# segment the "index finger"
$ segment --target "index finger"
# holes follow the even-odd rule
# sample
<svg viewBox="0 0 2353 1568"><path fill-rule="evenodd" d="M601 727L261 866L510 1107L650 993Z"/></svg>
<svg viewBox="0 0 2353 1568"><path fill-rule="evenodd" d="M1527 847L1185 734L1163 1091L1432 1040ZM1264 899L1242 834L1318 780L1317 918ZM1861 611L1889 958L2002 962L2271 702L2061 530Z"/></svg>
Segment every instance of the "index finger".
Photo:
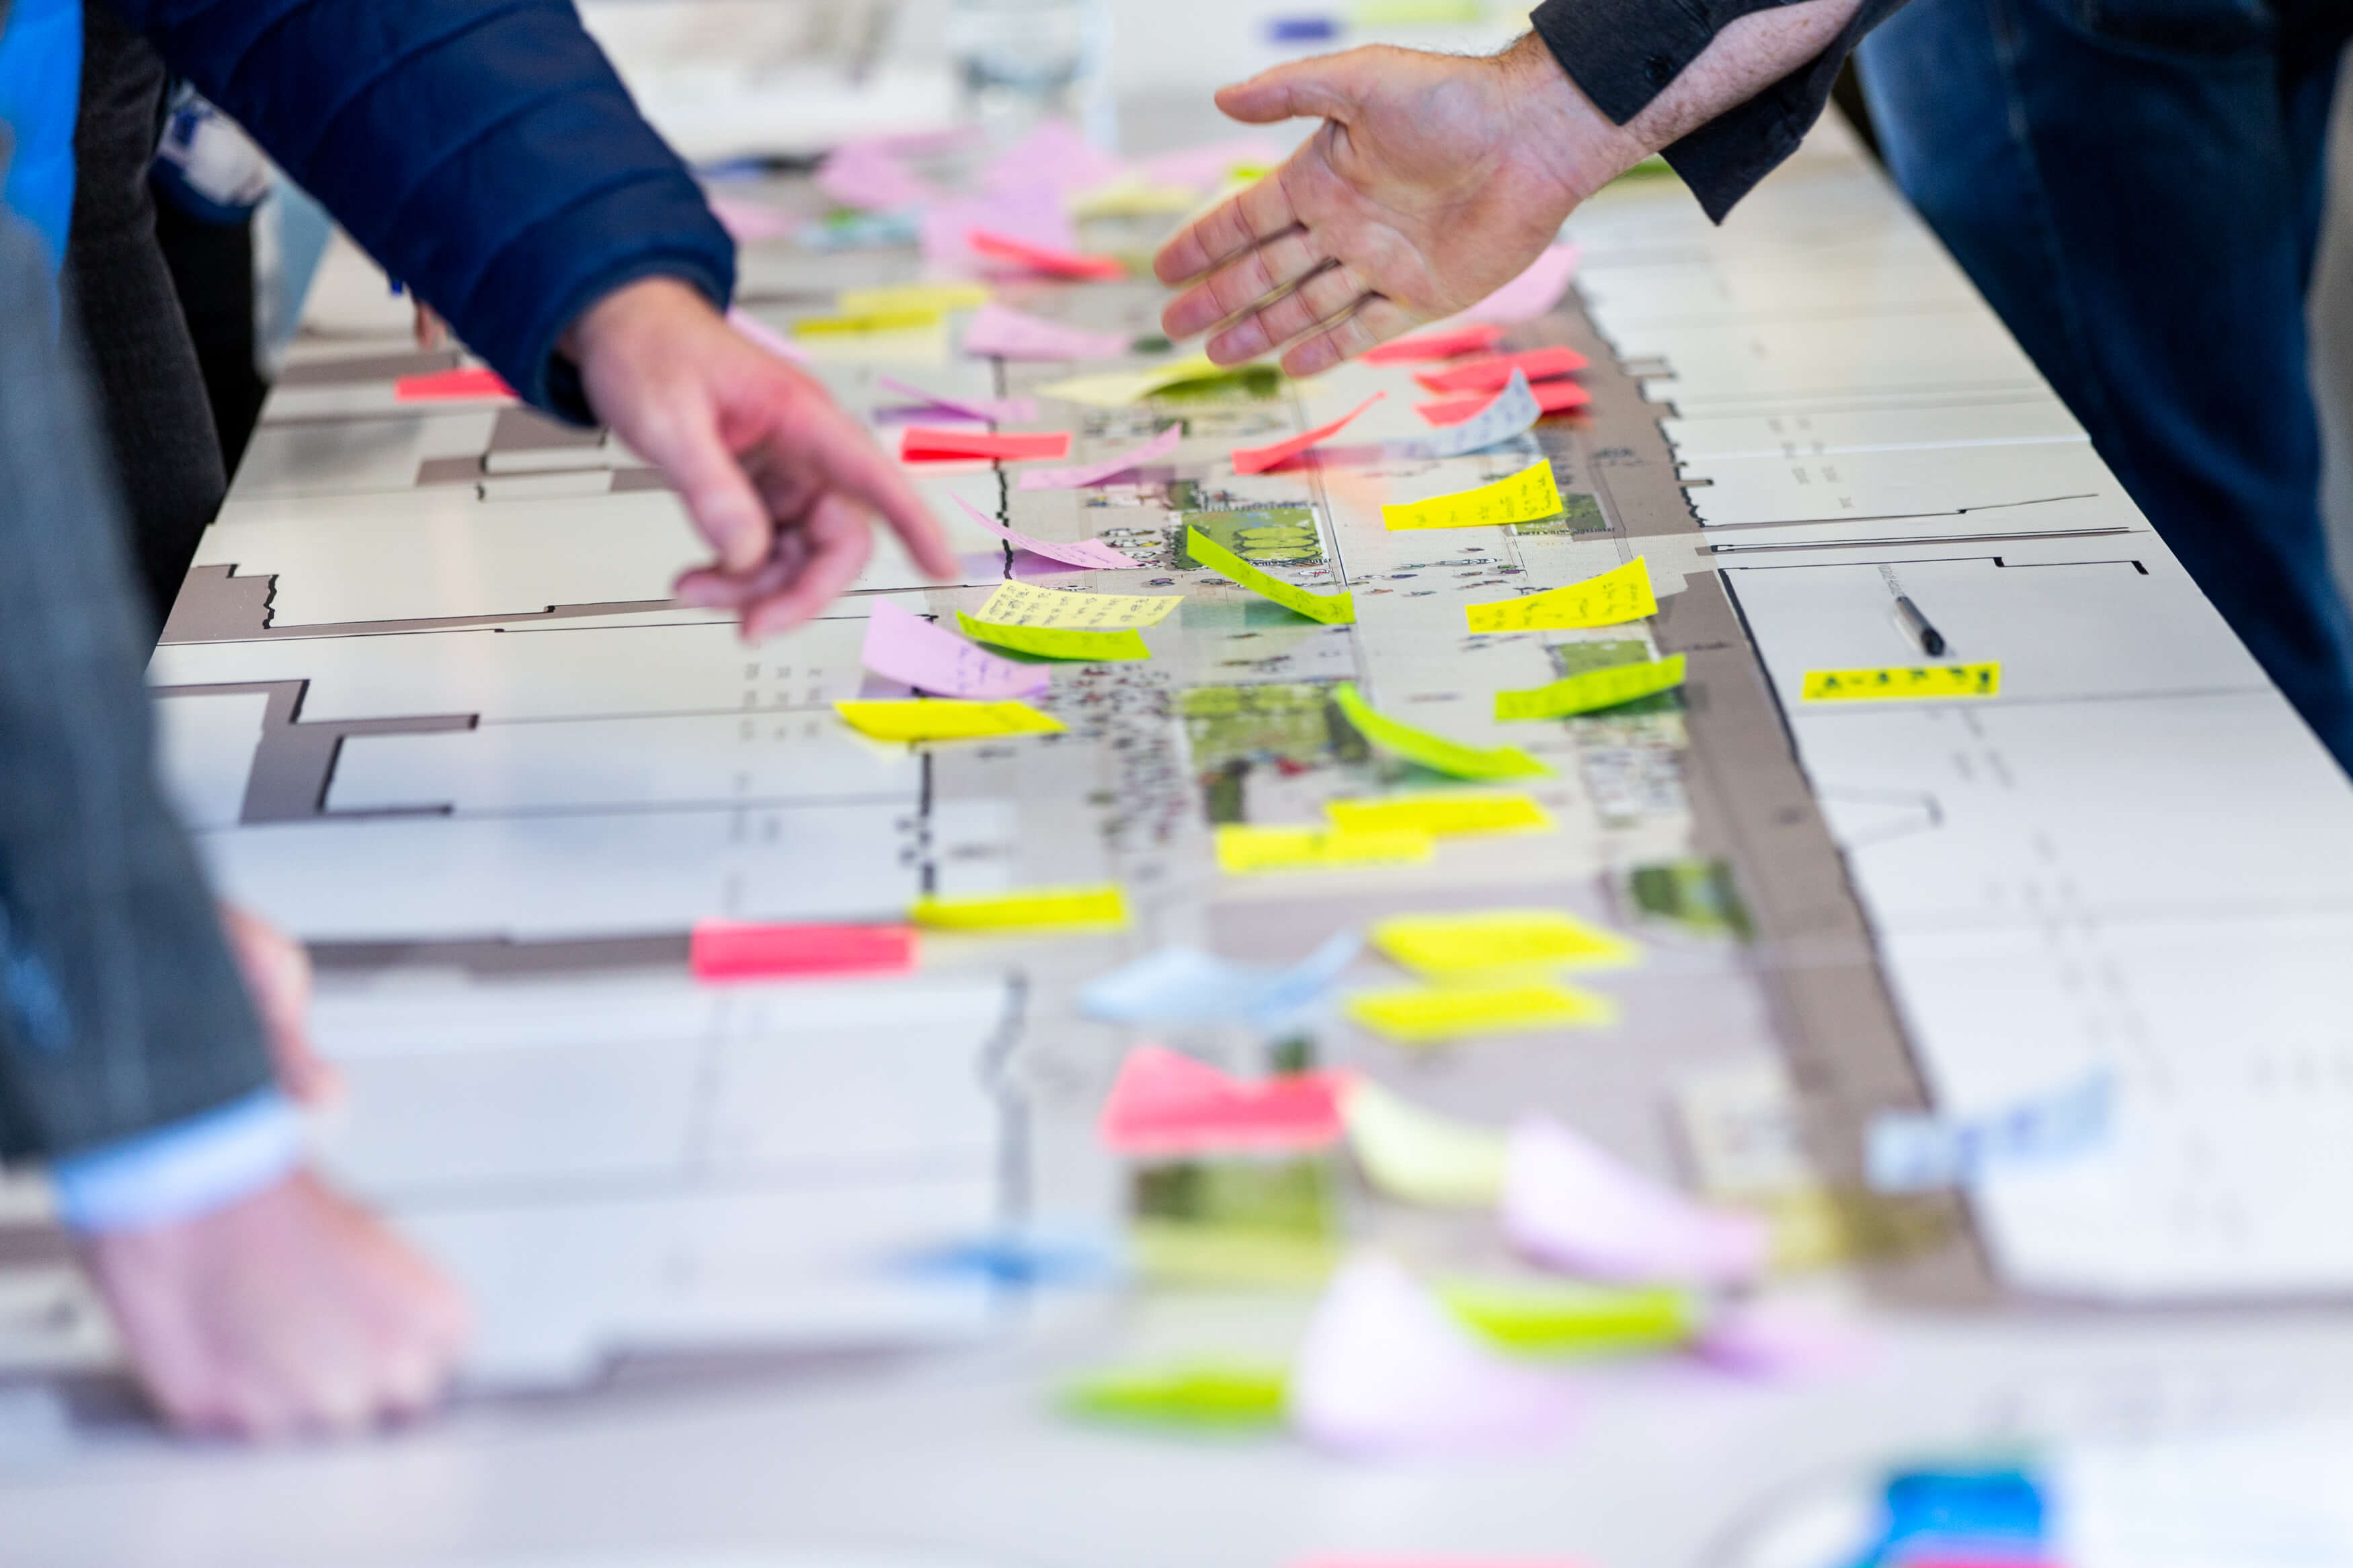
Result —
<svg viewBox="0 0 2353 1568"><path fill-rule="evenodd" d="M901 469L837 408L828 406L814 416L836 428L816 432L815 447L825 488L858 501L884 519L920 568L936 580L953 580L961 569L941 527Z"/></svg>
<svg viewBox="0 0 2353 1568"><path fill-rule="evenodd" d="M1282 179L1290 163L1283 166L1273 171L1187 226L1166 244L1154 258L1155 274L1163 283L1173 287L1196 278L1268 238L1294 227L1297 219Z"/></svg>

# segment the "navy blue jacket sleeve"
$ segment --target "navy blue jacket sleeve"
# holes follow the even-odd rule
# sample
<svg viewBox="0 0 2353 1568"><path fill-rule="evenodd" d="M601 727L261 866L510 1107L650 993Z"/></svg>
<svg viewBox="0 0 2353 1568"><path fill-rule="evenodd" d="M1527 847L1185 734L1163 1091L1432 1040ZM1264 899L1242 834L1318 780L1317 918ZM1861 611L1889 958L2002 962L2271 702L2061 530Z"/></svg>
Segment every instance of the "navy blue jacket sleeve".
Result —
<svg viewBox="0 0 2353 1568"><path fill-rule="evenodd" d="M394 276L404 280L448 321L462 339L533 403L576 419L586 416L575 375L554 359L557 339L584 308L617 285L653 274L681 278L723 307L733 285L733 249L685 166L645 121L566 0L113 0L127 21L154 40L169 63L230 114Z"/></svg>
<svg viewBox="0 0 2353 1568"><path fill-rule="evenodd" d="M1546 0L1531 16L1531 24L1568 76L1612 121L1621 125L1635 117L1735 19L1795 0ZM1865 0L1857 14L1817 58L1663 150L1663 156L1684 180L1711 218L1720 223L1742 196L1795 150L1822 111L1842 63L1868 31L1899 9L1905 0Z"/></svg>

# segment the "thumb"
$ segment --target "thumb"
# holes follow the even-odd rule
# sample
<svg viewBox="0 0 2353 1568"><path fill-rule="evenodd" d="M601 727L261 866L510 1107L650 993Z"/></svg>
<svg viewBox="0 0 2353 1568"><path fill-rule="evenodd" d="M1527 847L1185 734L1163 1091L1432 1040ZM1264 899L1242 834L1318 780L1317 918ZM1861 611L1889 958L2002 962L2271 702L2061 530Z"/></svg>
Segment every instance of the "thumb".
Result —
<svg viewBox="0 0 2353 1568"><path fill-rule="evenodd" d="M1356 98L1348 80L1354 75L1345 63L1350 57L1341 54L1293 62L1269 69L1245 81L1220 89L1215 97L1219 108L1230 118L1248 123L1271 123L1294 118L1342 118Z"/></svg>

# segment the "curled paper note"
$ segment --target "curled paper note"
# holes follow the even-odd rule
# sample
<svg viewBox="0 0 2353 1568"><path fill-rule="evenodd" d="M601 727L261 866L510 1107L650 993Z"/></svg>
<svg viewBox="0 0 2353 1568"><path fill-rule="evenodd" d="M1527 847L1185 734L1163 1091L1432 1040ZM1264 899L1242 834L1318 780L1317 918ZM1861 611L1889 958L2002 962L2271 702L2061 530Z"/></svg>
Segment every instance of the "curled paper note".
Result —
<svg viewBox="0 0 2353 1568"><path fill-rule="evenodd" d="M1535 384L1530 391L1540 417L1584 407L1591 402L1591 395L1582 384L1565 379ZM1476 394L1416 405L1416 411L1430 426L1446 427L1476 417L1488 406L1484 395Z"/></svg>
<svg viewBox="0 0 2353 1568"><path fill-rule="evenodd" d="M1477 780L1493 780L1551 774L1551 768L1515 748L1478 748L1453 742L1375 711L1350 682L1335 689L1333 699L1351 725L1369 742L1413 763L1455 777Z"/></svg>
<svg viewBox="0 0 2353 1568"><path fill-rule="evenodd" d="M2051 1163L2076 1157L2095 1150L2109 1135L2115 1096L2114 1079L2104 1068L2061 1090L1976 1116L1948 1117L1891 1111L1873 1118L1865 1143L1865 1177L1874 1191L1912 1194L1962 1185L1994 1166Z"/></svg>
<svg viewBox="0 0 2353 1568"><path fill-rule="evenodd" d="M1604 1288L1550 1279L1447 1279L1437 1291L1446 1308L1493 1342L1520 1355L1548 1357L1578 1357L1634 1352L1679 1346L1690 1341L1704 1313L1700 1294L1673 1287Z"/></svg>
<svg viewBox="0 0 2353 1568"><path fill-rule="evenodd" d="M1246 589L1309 619L1330 625L1349 625L1355 622L1353 593L1319 594L1278 578L1204 535L1198 528L1187 528L1186 552L1200 565L1222 574Z"/></svg>
<svg viewBox="0 0 2353 1568"><path fill-rule="evenodd" d="M1062 1396L1062 1408L1070 1415L1124 1423L1166 1426L1193 1431L1234 1433L1272 1429L1283 1424L1288 1381L1281 1369L1237 1363L1197 1362L1168 1366L1092 1374L1071 1386Z"/></svg>
<svg viewBox="0 0 2353 1568"><path fill-rule="evenodd" d="M1290 1026L1316 1005L1361 949L1361 939L1352 931L1336 933L1298 963L1278 968L1247 965L1189 948L1164 948L1090 983L1080 994L1081 1009L1092 1019L1141 1026L1178 1026L1238 1023L1270 1031Z"/></svg>
<svg viewBox="0 0 2353 1568"><path fill-rule="evenodd" d="M1450 423L1434 435L1392 445L1400 456L1430 458L1461 456L1482 450L1525 433L1535 426L1543 412L1525 376L1515 374L1503 390L1466 418Z"/></svg>
<svg viewBox="0 0 2353 1568"><path fill-rule="evenodd" d="M1128 353L1130 339L1119 334L1097 332L1071 327L993 304L982 307L965 328L961 342L962 351L969 355L1026 361L1054 361L1116 358Z"/></svg>
<svg viewBox="0 0 2353 1568"><path fill-rule="evenodd" d="M1050 673L1045 668L1000 658L889 600L877 598L871 612L860 661L869 669L931 694L987 701L1042 695L1050 688Z"/></svg>
<svg viewBox="0 0 2353 1568"><path fill-rule="evenodd" d="M1335 1273L1315 1311L1293 1366L1289 1394L1293 1428L1315 1446L1358 1458L1394 1458L1498 1451L1545 1444L1564 1433L1573 1411L1573 1389L1560 1373L1512 1363L1490 1351L1388 1258L1364 1253Z"/></svg>
<svg viewBox="0 0 2353 1568"><path fill-rule="evenodd" d="M1534 384L1567 375L1588 365L1584 356L1564 346L1489 355L1438 370L1415 373L1414 380L1428 391L1442 393L1495 392L1505 386L1515 375Z"/></svg>
<svg viewBox="0 0 2353 1568"><path fill-rule="evenodd" d="M1233 447L1229 458L1238 475L1253 475L1267 472L1278 468L1335 435L1386 396L1386 393L1376 393L1345 416L1314 428L1276 443L1255 447Z"/></svg>
<svg viewBox="0 0 2353 1568"><path fill-rule="evenodd" d="M1702 1205L1546 1117L1531 1115L1513 1128L1500 1213L1505 1235L1529 1258L1572 1274L1609 1280L1731 1285L1753 1279L1762 1274L1769 1253L1769 1226L1760 1216Z"/></svg>
<svg viewBox="0 0 2353 1568"><path fill-rule="evenodd" d="M936 409L984 423L1025 423L1037 417L1035 399L963 399L932 392L890 376L876 376L875 384L882 390L915 400L919 409Z"/></svg>
<svg viewBox="0 0 2353 1568"><path fill-rule="evenodd" d="M1556 515L1563 507L1549 459L1541 458L1519 472L1480 487L1407 503L1384 504L1381 510L1386 529L1393 531L1509 525L1540 521Z"/></svg>
<svg viewBox="0 0 2353 1568"><path fill-rule="evenodd" d="M1720 1306L1693 1346L1694 1352L1711 1364L1743 1374L1768 1378L1824 1375L1858 1370L1870 1355L1871 1344L1866 1330L1854 1314L1818 1302L1778 1299L1768 1296Z"/></svg>
<svg viewBox="0 0 2353 1568"><path fill-rule="evenodd" d="M1427 1110L1366 1078L1353 1079L1341 1101L1349 1146L1370 1184L1379 1192L1403 1201L1434 1206L1483 1207L1495 1202L1502 1192L1508 1143L1503 1132L1455 1121Z"/></svg>
<svg viewBox="0 0 2353 1568"><path fill-rule="evenodd" d="M1377 346L1361 356L1369 364L1429 363L1490 350L1504 337L1504 327L1490 323L1467 323L1459 326L1427 331Z"/></svg>
<svg viewBox="0 0 2353 1568"><path fill-rule="evenodd" d="M1135 1047L1124 1062L1101 1114L1098 1130L1105 1146L1121 1154L1165 1156L1240 1150L1303 1151L1329 1146L1341 1133L1338 1101L1344 1080L1328 1073L1287 1074L1252 1082L1238 1079L1213 1066L1159 1046Z"/></svg>
<svg viewBox="0 0 2353 1568"><path fill-rule="evenodd" d="M1657 604L1644 557L1639 555L1623 565L1586 580L1533 595L1466 605L1467 630L1479 634L1602 627L1647 617L1657 613Z"/></svg>
<svg viewBox="0 0 2353 1568"><path fill-rule="evenodd" d="M1686 656L1679 653L1663 659L1606 667L1584 671L1538 688L1496 692L1493 700L1493 717L1501 722L1565 718L1609 709L1681 687L1686 676Z"/></svg>
<svg viewBox="0 0 2353 1568"><path fill-rule="evenodd" d="M1095 540L1066 543L1042 541L1001 524L959 496L955 498L976 525L1019 548L1065 564L1085 569L1113 569L1139 567L1142 563Z"/></svg>

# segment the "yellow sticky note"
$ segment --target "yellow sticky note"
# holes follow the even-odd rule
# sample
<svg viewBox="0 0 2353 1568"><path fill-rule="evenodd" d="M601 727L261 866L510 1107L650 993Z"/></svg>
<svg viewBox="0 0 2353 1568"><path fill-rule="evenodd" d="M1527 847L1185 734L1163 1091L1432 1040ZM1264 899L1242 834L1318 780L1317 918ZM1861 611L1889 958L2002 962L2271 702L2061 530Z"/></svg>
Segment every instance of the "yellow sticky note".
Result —
<svg viewBox="0 0 2353 1568"><path fill-rule="evenodd" d="M1307 617L1328 625L1348 625L1356 622L1352 594L1319 595L1278 579L1202 534L1198 528L1187 528L1187 552L1202 566L1224 574L1263 597Z"/></svg>
<svg viewBox="0 0 2353 1568"><path fill-rule="evenodd" d="M1115 883L1092 886L1030 889L993 895L918 899L911 914L915 924L935 930L984 931L1016 931L1039 929L1118 929L1127 924L1127 911L1122 889Z"/></svg>
<svg viewBox="0 0 2353 1568"><path fill-rule="evenodd" d="M1300 826L1224 825L1217 828L1217 854L1220 869L1230 876L1294 870L1334 869L1372 865L1420 863L1431 858L1435 841L1425 832L1398 829L1352 832Z"/></svg>
<svg viewBox="0 0 2353 1568"><path fill-rule="evenodd" d="M1606 1025L1615 1019L1615 1006L1604 996L1547 983L1507 984L1403 988L1359 994L1346 999L1345 1012L1359 1024L1400 1044L1433 1045L1468 1037L1536 1031L1587 1025Z"/></svg>
<svg viewBox="0 0 2353 1568"><path fill-rule="evenodd" d="M1354 25L1366 28L1404 26L1461 26L1483 20L1487 10L1482 0L1362 0L1350 9L1349 17Z"/></svg>
<svg viewBox="0 0 2353 1568"><path fill-rule="evenodd" d="M1655 615L1657 604L1644 558L1638 555L1633 561L1596 577L1529 596L1466 605L1467 629L1475 634L1609 626Z"/></svg>
<svg viewBox="0 0 2353 1568"><path fill-rule="evenodd" d="M1067 203L1072 218L1130 217L1190 213L1198 204L1198 194L1189 186L1155 185L1130 172L1107 183L1073 195Z"/></svg>
<svg viewBox="0 0 2353 1568"><path fill-rule="evenodd" d="M1541 458L1519 473L1476 489L1409 503L1383 505L1384 525L1390 531L1441 529L1535 522L1556 515L1563 506L1549 460Z"/></svg>
<svg viewBox="0 0 2353 1568"><path fill-rule="evenodd" d="M1996 697L2000 689L2000 664L1992 662L1978 664L1807 671L1802 678L1801 699L1807 701L1920 700Z"/></svg>
<svg viewBox="0 0 2353 1568"><path fill-rule="evenodd" d="M1352 833L1400 828L1419 830L1437 837L1553 830L1555 824L1550 815L1528 795L1516 794L1441 793L1362 799L1326 800L1324 809L1334 826Z"/></svg>
<svg viewBox="0 0 2353 1568"><path fill-rule="evenodd" d="M1000 585L977 613L977 619L997 625L1104 630L1156 626L1182 602L1182 595L1105 595L1063 591L1008 581Z"/></svg>
<svg viewBox="0 0 2353 1568"><path fill-rule="evenodd" d="M1055 733L1066 729L1060 721L1018 700L982 701L955 700L836 701L837 711L854 728L877 740L902 742L981 738L1028 733Z"/></svg>
<svg viewBox="0 0 2353 1568"><path fill-rule="evenodd" d="M1499 969L1618 967L1640 961L1640 945L1614 933L1554 910L1523 909L1454 913L1398 915L1376 922L1371 934L1374 944L1392 960L1430 978L1439 979Z"/></svg>
<svg viewBox="0 0 2353 1568"><path fill-rule="evenodd" d="M918 283L913 283L840 290L836 297L837 309L846 317L921 312L934 316L943 312L976 308L987 304L992 297L988 288L973 282Z"/></svg>
<svg viewBox="0 0 2353 1568"><path fill-rule="evenodd" d="M829 317L805 318L791 324L796 336L839 336L873 334L936 326L941 322L943 312L936 309L908 310L899 309Z"/></svg>
<svg viewBox="0 0 2353 1568"><path fill-rule="evenodd" d="M1501 1197L1508 1144L1504 1133L1432 1113L1361 1076L1351 1082L1342 1106L1343 1121L1352 1151L1371 1185L1386 1194L1404 1201L1437 1206L1485 1207Z"/></svg>
<svg viewBox="0 0 2353 1568"><path fill-rule="evenodd" d="M1453 776L1482 781L1549 774L1553 770L1516 748L1475 748L1436 736L1374 711L1349 682L1337 688L1333 698L1353 726L1369 742L1408 760Z"/></svg>
<svg viewBox="0 0 2353 1568"><path fill-rule="evenodd" d="M1006 625L985 621L958 611L956 619L965 635L975 641L1047 658L1094 661L1148 659L1151 652L1134 627L1110 631L1093 631L1064 627Z"/></svg>
<svg viewBox="0 0 2353 1568"><path fill-rule="evenodd" d="M1196 354L1141 371L1103 373L1057 381L1037 388L1043 395L1094 406L1117 407L1132 405L1177 384L1228 374L1240 367L1217 365L1204 354Z"/></svg>
<svg viewBox="0 0 2353 1568"><path fill-rule="evenodd" d="M1535 689L1499 691L1494 696L1494 718L1500 721L1564 718L1611 707L1679 687L1685 679L1686 656L1678 653L1665 659L1614 666L1582 672Z"/></svg>
<svg viewBox="0 0 2353 1568"><path fill-rule="evenodd" d="M1663 1349L1687 1342L1700 1330L1704 1309L1698 1293L1672 1287L1610 1288L1538 1280L1455 1279L1440 1281L1434 1289L1440 1302L1457 1318L1504 1349L1530 1356L1567 1356L1619 1353Z"/></svg>

